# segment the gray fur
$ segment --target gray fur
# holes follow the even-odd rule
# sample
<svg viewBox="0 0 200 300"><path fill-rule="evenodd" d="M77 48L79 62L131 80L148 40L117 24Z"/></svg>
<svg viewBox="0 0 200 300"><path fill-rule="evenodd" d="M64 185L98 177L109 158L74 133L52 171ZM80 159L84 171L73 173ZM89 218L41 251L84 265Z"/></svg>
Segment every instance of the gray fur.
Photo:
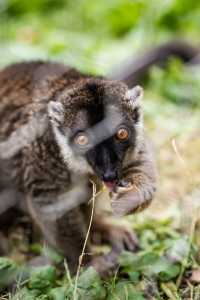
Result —
<svg viewBox="0 0 200 300"><path fill-rule="evenodd" d="M86 234L90 209L87 202L92 198L92 189L91 180L100 188L102 184L94 166L86 158L87 151L76 152L73 142L73 136L80 128L93 137L89 150L115 135L117 128L124 120L132 126L134 132L133 143L129 147L123 160L120 164L122 180L129 181L133 184L133 188L125 193L125 198L116 185L116 193L112 197L115 212L122 214L128 214L149 204L155 192L155 166L144 134L142 114L139 109L141 105L142 89L136 86L131 92L124 83L82 74L63 65L41 62L32 62L13 65L0 72L0 160L9 164L9 171L4 180L5 167L1 166L0 195L0 213L14 206L26 211L38 227L49 244L54 247L64 255L72 272L76 271L80 255ZM108 228L104 225L104 236L109 236ZM97 269L101 270L101 264L93 263ZM102 107L104 107L103 116L96 121L97 116L102 114ZM86 251L90 252L89 242ZM123 238L120 245L124 245ZM115 184L120 186L120 181ZM116 252L114 256L116 264ZM19 195L16 199L14 194Z"/></svg>

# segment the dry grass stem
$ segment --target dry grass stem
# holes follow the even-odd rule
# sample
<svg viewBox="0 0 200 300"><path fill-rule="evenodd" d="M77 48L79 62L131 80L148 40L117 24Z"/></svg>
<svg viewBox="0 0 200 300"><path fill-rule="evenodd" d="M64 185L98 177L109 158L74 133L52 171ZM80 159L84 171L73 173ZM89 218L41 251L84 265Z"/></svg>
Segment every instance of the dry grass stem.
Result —
<svg viewBox="0 0 200 300"><path fill-rule="evenodd" d="M73 300L77 300L77 296L78 280L80 273L82 263L83 259L84 254L85 256L85 251L89 236L91 228L94 215L94 206L96 195L96 184L92 181L91 181L93 188L92 199L91 197L92 204L92 208L90 220L84 243L81 254L79 258L79 262L75 279L74 289L73 294Z"/></svg>

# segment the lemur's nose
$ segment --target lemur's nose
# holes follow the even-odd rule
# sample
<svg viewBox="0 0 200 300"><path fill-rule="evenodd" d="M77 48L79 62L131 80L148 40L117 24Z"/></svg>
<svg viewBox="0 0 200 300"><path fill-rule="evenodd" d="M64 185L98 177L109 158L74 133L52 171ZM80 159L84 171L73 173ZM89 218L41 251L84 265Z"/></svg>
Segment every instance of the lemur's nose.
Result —
<svg viewBox="0 0 200 300"><path fill-rule="evenodd" d="M116 171L108 170L103 174L103 181L107 182L111 182L116 180L117 178L117 173Z"/></svg>

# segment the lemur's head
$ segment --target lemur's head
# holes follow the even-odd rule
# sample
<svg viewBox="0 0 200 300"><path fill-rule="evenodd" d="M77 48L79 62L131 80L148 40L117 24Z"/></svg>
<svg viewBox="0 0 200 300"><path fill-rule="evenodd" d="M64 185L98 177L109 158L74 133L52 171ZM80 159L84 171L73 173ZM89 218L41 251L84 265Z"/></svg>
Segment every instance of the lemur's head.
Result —
<svg viewBox="0 0 200 300"><path fill-rule="evenodd" d="M138 86L129 91L127 86L121 82L98 79L84 79L70 89L69 88L62 92L55 101L49 103L48 111L56 141L59 146L65 162L72 171L84 174L89 173L95 174L111 188L119 181L122 176L122 165L128 151L133 151L137 146L138 137L142 134L142 115L140 109L140 100L142 96L142 88Z"/></svg>

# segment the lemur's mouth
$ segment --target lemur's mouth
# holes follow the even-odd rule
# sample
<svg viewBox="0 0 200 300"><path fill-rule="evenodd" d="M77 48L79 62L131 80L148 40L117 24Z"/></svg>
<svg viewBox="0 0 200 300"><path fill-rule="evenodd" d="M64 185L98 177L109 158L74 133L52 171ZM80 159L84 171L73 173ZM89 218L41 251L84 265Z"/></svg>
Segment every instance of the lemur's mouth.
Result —
<svg viewBox="0 0 200 300"><path fill-rule="evenodd" d="M116 181L104 181L105 186L107 187L109 191L113 191L116 185Z"/></svg>

